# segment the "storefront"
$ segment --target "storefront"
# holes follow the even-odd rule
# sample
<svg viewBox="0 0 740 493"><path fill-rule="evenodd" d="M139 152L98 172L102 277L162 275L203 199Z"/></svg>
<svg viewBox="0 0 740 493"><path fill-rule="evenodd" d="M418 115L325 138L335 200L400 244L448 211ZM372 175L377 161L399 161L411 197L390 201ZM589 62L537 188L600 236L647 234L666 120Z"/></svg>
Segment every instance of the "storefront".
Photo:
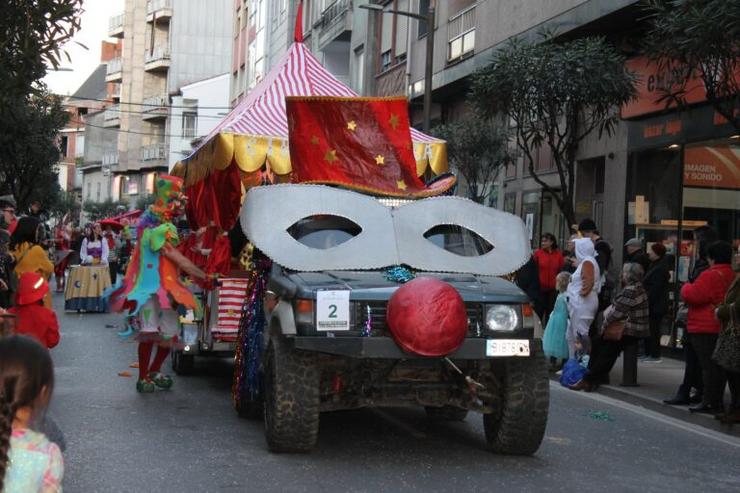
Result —
<svg viewBox="0 0 740 493"><path fill-rule="evenodd" d="M628 122L628 152L625 238L639 237L647 249L654 242L662 243L674 260L671 297L675 301L681 284L686 282L694 261L693 229L702 226L711 226L717 230L721 239L728 241L737 249L740 245L740 134L710 107L705 104L680 112L674 112ZM665 321L663 344L671 346L680 346L681 330L674 329L671 316Z"/></svg>

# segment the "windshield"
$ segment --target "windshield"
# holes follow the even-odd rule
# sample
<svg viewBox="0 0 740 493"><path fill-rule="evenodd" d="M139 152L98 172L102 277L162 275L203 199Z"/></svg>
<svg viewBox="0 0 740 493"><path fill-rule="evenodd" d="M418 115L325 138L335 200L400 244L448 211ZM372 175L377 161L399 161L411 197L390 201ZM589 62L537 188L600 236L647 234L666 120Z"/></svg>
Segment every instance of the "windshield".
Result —
<svg viewBox="0 0 740 493"><path fill-rule="evenodd" d="M468 229L458 225L438 225L428 230L423 236L440 248L455 254L468 257L475 257L483 255L491 251L493 247L490 243L476 233Z"/></svg>
<svg viewBox="0 0 740 493"><path fill-rule="evenodd" d="M315 215L300 220L295 223L288 229L288 233L296 240L307 247L318 249L326 249L334 247L343 243L360 234L362 230L357 224L343 217L330 215Z"/></svg>

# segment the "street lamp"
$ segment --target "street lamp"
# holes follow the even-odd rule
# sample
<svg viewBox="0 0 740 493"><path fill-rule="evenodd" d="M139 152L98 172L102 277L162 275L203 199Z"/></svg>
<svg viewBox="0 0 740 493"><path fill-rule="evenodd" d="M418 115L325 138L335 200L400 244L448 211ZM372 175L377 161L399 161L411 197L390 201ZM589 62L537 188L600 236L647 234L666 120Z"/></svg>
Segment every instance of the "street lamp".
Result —
<svg viewBox="0 0 740 493"><path fill-rule="evenodd" d="M432 93L433 58L434 40L435 0L430 0L426 14L394 10L384 10L383 6L376 4L362 4L357 7L375 12L386 13L390 13L402 16L409 17L427 22L426 45L426 59L424 83L423 122L423 131L428 133L430 129L431 113ZM374 50L369 52L371 59L374 55ZM374 37L375 33L373 32L368 34Z"/></svg>

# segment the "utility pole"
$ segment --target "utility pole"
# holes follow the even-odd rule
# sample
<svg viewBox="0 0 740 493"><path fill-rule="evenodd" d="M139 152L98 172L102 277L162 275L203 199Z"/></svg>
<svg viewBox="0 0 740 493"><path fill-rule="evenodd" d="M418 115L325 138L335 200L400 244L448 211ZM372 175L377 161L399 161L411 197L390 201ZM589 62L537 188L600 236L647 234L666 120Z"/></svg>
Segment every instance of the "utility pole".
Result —
<svg viewBox="0 0 740 493"><path fill-rule="evenodd" d="M433 61L434 40L435 30L435 0L430 0L427 13L426 12L427 23L426 54L424 91L423 112L423 130L426 134L430 131L431 117L432 93Z"/></svg>

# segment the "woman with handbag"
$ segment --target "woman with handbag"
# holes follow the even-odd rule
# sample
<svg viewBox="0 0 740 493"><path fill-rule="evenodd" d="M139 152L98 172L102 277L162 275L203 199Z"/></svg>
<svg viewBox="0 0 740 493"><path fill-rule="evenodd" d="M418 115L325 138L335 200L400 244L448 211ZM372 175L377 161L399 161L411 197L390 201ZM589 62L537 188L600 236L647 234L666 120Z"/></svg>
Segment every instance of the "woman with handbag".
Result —
<svg viewBox="0 0 740 493"><path fill-rule="evenodd" d="M637 263L628 263L623 266L621 277L623 289L615 298L613 302L604 312L604 317L602 334L593 341L592 350L587 372L583 379L570 387L574 390L592 391L600 384L607 382L609 374L617 358L626 346L637 344L639 339L647 337L649 333L649 319L648 296L642 284L645 270Z"/></svg>
<svg viewBox="0 0 740 493"><path fill-rule="evenodd" d="M703 400L700 405L688 410L698 413L717 414L723 412L723 399L726 377L724 370L712 358L721 328L719 320L715 317L715 309L722 303L735 275L731 267L732 255L732 248L727 242L719 241L708 246L706 254L709 268L701 273L695 281L683 285L680 292L682 300L688 305L688 321L687 326L688 338L697 354L702 371L703 385L704 389Z"/></svg>
<svg viewBox="0 0 740 493"><path fill-rule="evenodd" d="M724 414L717 415L718 420L726 424L740 423L740 276L736 275L733 282L727 292L723 303L718 306L715 313L722 326L713 355L714 361L725 370L731 396L731 408ZM736 257L734 268L736 272L740 271L740 258Z"/></svg>

